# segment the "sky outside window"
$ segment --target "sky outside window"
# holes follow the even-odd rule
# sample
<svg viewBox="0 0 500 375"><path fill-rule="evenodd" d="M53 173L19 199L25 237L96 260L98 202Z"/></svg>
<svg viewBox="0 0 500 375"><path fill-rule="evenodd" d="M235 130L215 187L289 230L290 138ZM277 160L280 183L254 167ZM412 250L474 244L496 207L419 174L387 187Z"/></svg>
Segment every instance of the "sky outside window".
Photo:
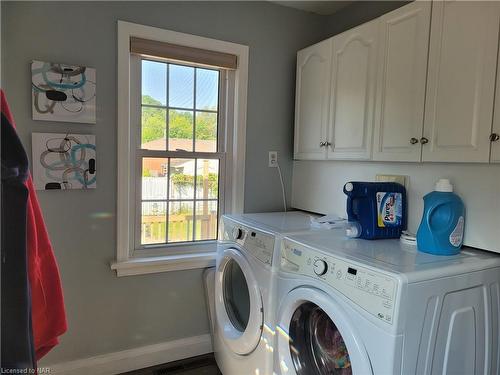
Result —
<svg viewBox="0 0 500 375"><path fill-rule="evenodd" d="M169 75L170 82L169 99L169 106L190 109L194 109L194 75L195 68L172 64L170 64ZM142 96L148 96L159 102L158 105L167 106L167 64L165 63L147 60L142 60ZM216 70L196 68L196 109L201 110L206 110L217 111L218 103L218 88L219 72ZM150 104L148 103L143 100L143 104Z"/></svg>

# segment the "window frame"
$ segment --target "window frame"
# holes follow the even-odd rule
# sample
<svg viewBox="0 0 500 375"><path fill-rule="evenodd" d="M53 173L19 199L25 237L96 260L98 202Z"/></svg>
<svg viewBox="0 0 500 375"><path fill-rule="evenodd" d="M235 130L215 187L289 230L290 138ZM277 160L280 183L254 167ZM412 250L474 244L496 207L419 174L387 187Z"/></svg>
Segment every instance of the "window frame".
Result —
<svg viewBox="0 0 500 375"><path fill-rule="evenodd" d="M225 79L224 89L219 91L219 104L218 135L218 148L216 153L205 153L174 151L158 151L158 157L165 157L169 153L176 154L169 157L204 158L213 158L216 154L219 161L219 207L218 216L227 213L243 213L246 118L246 105L248 78L248 46L121 21L118 21L118 66L117 99L118 110L117 179L117 240L116 259L110 266L116 271L118 276L207 267L214 264L216 248L216 240L165 244L159 246L149 245L145 248L138 248L136 239L137 233L137 209L142 201L139 197L141 180L138 174L141 170L140 129L137 117L141 108L140 71L141 57L130 54L130 38L134 37L233 54L238 57L238 66L236 70L225 70L220 79ZM155 150L149 150L145 156L155 155ZM190 66L195 66L200 64L186 64ZM147 60L156 60L148 56Z"/></svg>

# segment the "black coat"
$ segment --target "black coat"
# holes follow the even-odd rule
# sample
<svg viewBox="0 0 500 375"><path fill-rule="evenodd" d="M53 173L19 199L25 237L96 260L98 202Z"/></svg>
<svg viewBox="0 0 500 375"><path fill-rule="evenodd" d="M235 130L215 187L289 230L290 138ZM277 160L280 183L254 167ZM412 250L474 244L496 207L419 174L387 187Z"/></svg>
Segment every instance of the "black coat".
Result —
<svg viewBox="0 0 500 375"><path fill-rule="evenodd" d="M26 233L27 219L27 205L28 191L24 183L29 173L27 156L14 128L2 112L1 119L1 365L2 369L32 369L36 367L32 329L30 287L28 277Z"/></svg>

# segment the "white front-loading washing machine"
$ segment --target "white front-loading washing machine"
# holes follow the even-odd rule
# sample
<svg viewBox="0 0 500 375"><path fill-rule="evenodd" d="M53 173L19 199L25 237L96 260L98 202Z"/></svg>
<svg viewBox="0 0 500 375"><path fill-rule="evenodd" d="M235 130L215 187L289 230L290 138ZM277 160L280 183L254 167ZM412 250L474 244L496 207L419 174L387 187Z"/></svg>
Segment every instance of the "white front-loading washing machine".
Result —
<svg viewBox="0 0 500 375"><path fill-rule="evenodd" d="M274 371L280 375L347 374L361 375L424 374L499 374L500 255L466 248L457 256L437 256L418 252L414 246L402 244L399 240L383 240L371 241L346 238L342 229L284 237L279 268L277 275L279 305L276 334Z"/></svg>
<svg viewBox="0 0 500 375"><path fill-rule="evenodd" d="M256 375L273 374L273 348L276 306L275 273L274 257L275 249L279 252L282 237L286 234L311 231L310 215L299 211L284 213L243 214L239 215L223 216L221 235L218 245L215 280L215 303L214 352L219 367L224 375L252 374Z"/></svg>

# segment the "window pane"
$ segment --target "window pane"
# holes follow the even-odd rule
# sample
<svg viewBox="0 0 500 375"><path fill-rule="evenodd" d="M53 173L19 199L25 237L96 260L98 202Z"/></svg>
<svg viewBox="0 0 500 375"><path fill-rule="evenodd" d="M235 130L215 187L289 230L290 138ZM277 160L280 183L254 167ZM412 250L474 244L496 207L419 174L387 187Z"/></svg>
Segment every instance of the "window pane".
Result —
<svg viewBox="0 0 500 375"><path fill-rule="evenodd" d="M219 72L215 70L210 70L197 68L196 71L196 109L212 110L216 111L218 107L218 94L219 76Z"/></svg>
<svg viewBox="0 0 500 375"><path fill-rule="evenodd" d="M148 60L142 60L141 103L141 148L145 150L201 152L217 152L219 90L220 72L215 70ZM157 157L142 157L141 198L141 245L212 240L217 238L220 161L213 156L206 159L196 159L194 154L184 158L173 158L168 154L157 153Z"/></svg>
<svg viewBox="0 0 500 375"><path fill-rule="evenodd" d="M214 199L218 198L219 169L219 160L205 159L197 159L197 174L196 199Z"/></svg>
<svg viewBox="0 0 500 375"><path fill-rule="evenodd" d="M166 105L166 64L147 60L142 60L142 104L159 105Z"/></svg>
<svg viewBox="0 0 500 375"><path fill-rule="evenodd" d="M165 135L166 133L166 110L160 108L142 107L142 121L141 144L141 149L158 150L166 150L166 145Z"/></svg>
<svg viewBox="0 0 500 375"><path fill-rule="evenodd" d="M169 64L169 106L180 108L192 109L194 105L194 68L184 66Z"/></svg>
<svg viewBox="0 0 500 375"><path fill-rule="evenodd" d="M147 158L143 158L142 163L142 200L153 199L167 199L168 175L167 177L168 165L168 158Z"/></svg>
<svg viewBox="0 0 500 375"><path fill-rule="evenodd" d="M195 163L195 159L184 159L172 158L170 161L170 190L169 199L194 199L194 185Z"/></svg>
<svg viewBox="0 0 500 375"><path fill-rule="evenodd" d="M141 230L141 244L145 244L166 243L166 202L143 202L142 205Z"/></svg>
<svg viewBox="0 0 500 375"><path fill-rule="evenodd" d="M216 201L196 201L195 228L195 240L209 240L217 238L218 202Z"/></svg>
<svg viewBox="0 0 500 375"><path fill-rule="evenodd" d="M193 151L193 112L187 111L169 110L169 143L168 147L170 151L180 150Z"/></svg>
<svg viewBox="0 0 500 375"><path fill-rule="evenodd" d="M169 202L168 242L176 242L193 241L193 201L188 202Z"/></svg>
<svg viewBox="0 0 500 375"><path fill-rule="evenodd" d="M217 113L200 112L196 112L196 135L195 150L198 152L217 152Z"/></svg>

